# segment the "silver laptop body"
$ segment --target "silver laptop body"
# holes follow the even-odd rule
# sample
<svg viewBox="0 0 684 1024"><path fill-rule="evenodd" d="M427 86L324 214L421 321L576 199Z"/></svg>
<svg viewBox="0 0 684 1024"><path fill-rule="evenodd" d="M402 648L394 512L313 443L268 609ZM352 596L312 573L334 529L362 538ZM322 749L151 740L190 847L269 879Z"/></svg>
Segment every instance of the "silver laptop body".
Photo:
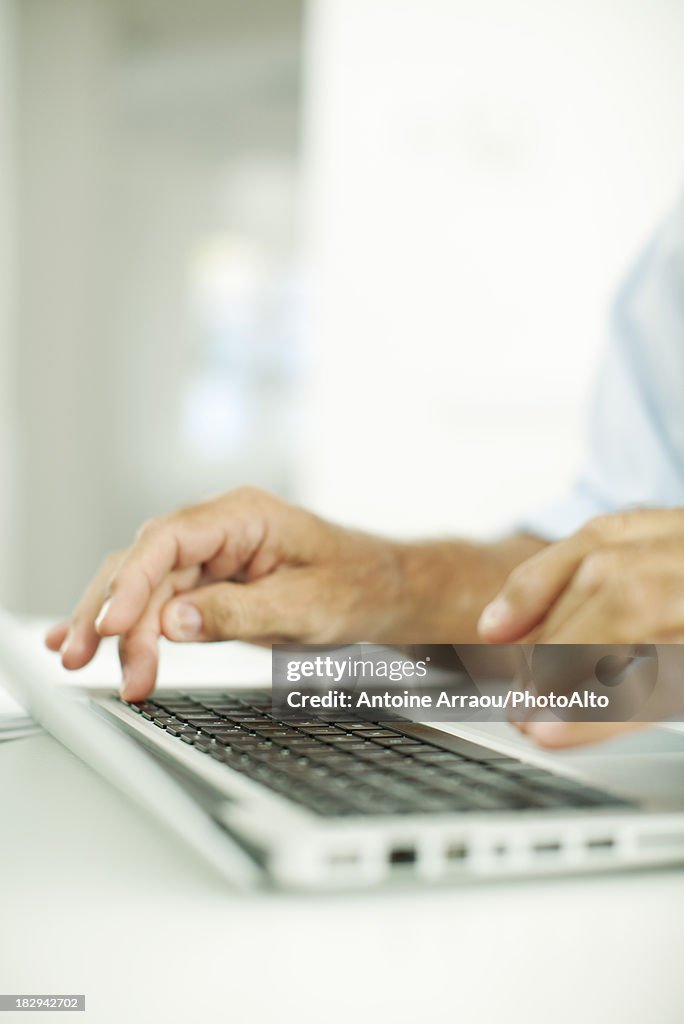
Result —
<svg viewBox="0 0 684 1024"><path fill-rule="evenodd" d="M378 886L387 883L433 883L622 869L684 862L684 735L658 728L588 753L558 757L524 746L502 726L434 726L378 722L377 732L392 735L368 741L385 750L408 751L398 790L410 794L413 783L411 765L436 766L435 779L453 775L450 765L463 763L466 799L493 770L505 794L509 777L531 795L560 793L543 806L480 807L464 810L422 807L419 811L382 803L377 766L365 760L342 788L342 797L322 797L329 805L300 797L302 792L315 794L323 777L329 783L335 771L308 772L310 761L291 744L287 772L278 771L279 785L270 784L268 768L246 771L253 755L247 754L233 767L154 721L169 704L218 705L240 707L241 723L255 702L265 709L269 692L226 688L154 693L148 717L110 692L59 688L42 680L10 617L0 612L0 661L16 697L49 733L189 845L236 887L270 885L311 890ZM371 800L354 810L373 777L379 797L376 810ZM322 737L302 735L302 744L315 751ZM564 806L563 793L577 793L580 806ZM271 721L270 736L263 737L266 750L280 723ZM349 747L364 748L351 729ZM390 757L394 779L398 761Z"/></svg>

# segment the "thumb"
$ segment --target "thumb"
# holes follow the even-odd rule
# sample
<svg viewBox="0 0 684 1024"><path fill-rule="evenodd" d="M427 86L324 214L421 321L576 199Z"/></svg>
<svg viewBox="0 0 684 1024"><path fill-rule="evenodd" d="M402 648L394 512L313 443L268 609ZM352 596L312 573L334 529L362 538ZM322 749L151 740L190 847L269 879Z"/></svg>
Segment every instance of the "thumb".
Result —
<svg viewBox="0 0 684 1024"><path fill-rule="evenodd" d="M218 641L235 639L250 640L271 636L285 636L291 631L285 619L288 602L274 600L275 594L268 578L250 583L221 582L185 592L167 603L162 610L162 632L168 639L178 642Z"/></svg>

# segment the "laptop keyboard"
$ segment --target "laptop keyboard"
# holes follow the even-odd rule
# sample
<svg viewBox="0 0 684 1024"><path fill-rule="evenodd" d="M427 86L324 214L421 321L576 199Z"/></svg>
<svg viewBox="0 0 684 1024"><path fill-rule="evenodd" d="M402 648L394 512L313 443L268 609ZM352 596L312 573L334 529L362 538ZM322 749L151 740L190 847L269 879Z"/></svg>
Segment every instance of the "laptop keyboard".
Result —
<svg viewBox="0 0 684 1024"><path fill-rule="evenodd" d="M313 716L306 720L283 720L272 714L270 691L232 692L158 691L154 700L126 706L171 736L316 813L324 816L488 812L614 808L634 806L628 802L583 784L502 755L486 747L448 735L441 746L435 731L435 742L411 735L411 723L373 722L362 719L347 719L333 722Z"/></svg>

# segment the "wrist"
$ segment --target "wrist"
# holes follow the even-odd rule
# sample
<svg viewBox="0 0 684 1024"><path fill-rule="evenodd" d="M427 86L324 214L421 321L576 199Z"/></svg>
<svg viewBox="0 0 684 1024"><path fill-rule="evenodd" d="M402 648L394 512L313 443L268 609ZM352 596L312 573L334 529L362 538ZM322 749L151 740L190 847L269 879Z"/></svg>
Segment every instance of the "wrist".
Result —
<svg viewBox="0 0 684 1024"><path fill-rule="evenodd" d="M445 562L453 559L455 543L401 542L362 535L365 542L372 544L372 555L366 547L365 554L366 573L359 582L364 612L363 637L372 642L397 644L419 642L450 642L453 618L449 610L460 589L458 574L447 568Z"/></svg>
<svg viewBox="0 0 684 1024"><path fill-rule="evenodd" d="M401 643L450 642L454 639L452 629L455 625L451 610L462 588L454 548L460 546L457 542L400 542L392 545L393 553L397 565L398 591L392 618L393 641Z"/></svg>
<svg viewBox="0 0 684 1024"><path fill-rule="evenodd" d="M478 620L485 605L494 597L513 568L545 545L543 541L529 536L515 535L493 543L455 540L394 544L400 582L399 593L392 625L397 642L416 643L479 643Z"/></svg>

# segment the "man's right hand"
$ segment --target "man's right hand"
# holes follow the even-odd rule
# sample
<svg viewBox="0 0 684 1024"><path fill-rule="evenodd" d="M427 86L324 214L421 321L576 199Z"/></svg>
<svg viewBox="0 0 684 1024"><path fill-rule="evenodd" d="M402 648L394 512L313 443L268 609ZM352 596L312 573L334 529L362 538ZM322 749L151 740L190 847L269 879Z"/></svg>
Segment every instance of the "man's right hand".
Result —
<svg viewBox="0 0 684 1024"><path fill-rule="evenodd" d="M122 695L129 700L143 700L153 691L158 667L158 642L161 635L178 642L238 639L263 644L288 641L321 642L385 641L400 632L402 573L399 545L356 531L339 527L256 488L246 487L144 524L131 547L108 557L85 591L69 620L51 629L45 640L51 650L60 651L65 668L80 669L92 659L103 636L118 636L123 676Z"/></svg>

